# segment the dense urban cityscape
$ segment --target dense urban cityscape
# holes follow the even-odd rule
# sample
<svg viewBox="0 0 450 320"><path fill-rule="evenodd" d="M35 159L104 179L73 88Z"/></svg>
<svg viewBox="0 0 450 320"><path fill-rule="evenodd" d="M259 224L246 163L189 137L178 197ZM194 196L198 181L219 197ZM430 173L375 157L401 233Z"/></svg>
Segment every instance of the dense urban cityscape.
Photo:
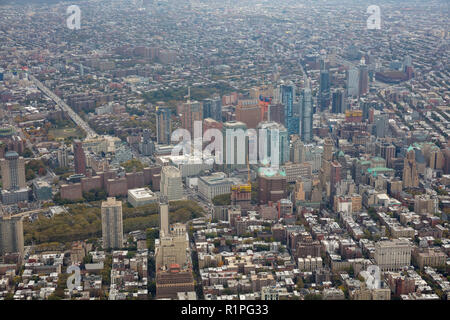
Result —
<svg viewBox="0 0 450 320"><path fill-rule="evenodd" d="M450 300L450 63L449 1L361 0L154 0L4 1L0 1L0 300Z"/></svg>

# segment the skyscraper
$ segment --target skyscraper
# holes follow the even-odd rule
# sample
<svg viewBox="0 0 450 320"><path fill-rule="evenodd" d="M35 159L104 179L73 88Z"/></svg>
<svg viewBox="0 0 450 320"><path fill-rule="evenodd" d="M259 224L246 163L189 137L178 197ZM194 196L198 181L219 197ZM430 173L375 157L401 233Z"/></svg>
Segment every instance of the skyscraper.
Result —
<svg viewBox="0 0 450 320"><path fill-rule="evenodd" d="M354 67L349 70L348 69L347 82L347 90L348 96L358 96L359 94L359 82L360 84L359 77L359 72L357 68Z"/></svg>
<svg viewBox="0 0 450 320"><path fill-rule="evenodd" d="M261 112L260 107L257 103L253 104L248 104L242 105L240 100L239 103L237 107L235 112L236 116L236 120L242 122L246 124L247 128L250 128L255 129L260 121L262 120L261 117Z"/></svg>
<svg viewBox="0 0 450 320"><path fill-rule="evenodd" d="M24 159L18 155L18 153L14 151L8 151L5 155L5 159L1 159L0 162L2 178L3 189L1 193L1 199L3 203L7 205L14 204L19 202L28 200L28 191L29 189L26 184L25 173L25 166Z"/></svg>
<svg viewBox="0 0 450 320"><path fill-rule="evenodd" d="M157 107L156 114L156 124L157 142L158 144L162 144L167 145L171 143L171 135L172 131L171 122L171 109L167 107Z"/></svg>
<svg viewBox="0 0 450 320"><path fill-rule="evenodd" d="M371 103L368 101L364 100L364 98L363 97L360 101L360 108L362 111L363 112L362 117L363 120L369 119L369 111L371 107Z"/></svg>
<svg viewBox="0 0 450 320"><path fill-rule="evenodd" d="M392 163L392 159L395 158L396 154L396 149L394 145L387 143L382 143L380 149L380 156L386 160L386 166L390 168Z"/></svg>
<svg viewBox="0 0 450 320"><path fill-rule="evenodd" d="M384 113L376 115L375 116L375 124L376 130L375 134L377 138L383 138L387 135L388 127L388 122L389 118L388 114Z"/></svg>
<svg viewBox="0 0 450 320"><path fill-rule="evenodd" d="M369 82L368 71L368 67L365 63L365 59L363 57L359 66L359 96L362 96L368 93L369 89L368 80Z"/></svg>
<svg viewBox="0 0 450 320"><path fill-rule="evenodd" d="M203 113L203 119L210 118L212 118L212 99L205 99L202 101L203 107L202 105Z"/></svg>
<svg viewBox="0 0 450 320"><path fill-rule="evenodd" d="M102 225L103 249L118 248L123 248L123 231L122 208L122 201L117 201L114 197L106 199L107 201L102 202L101 211Z"/></svg>
<svg viewBox="0 0 450 320"><path fill-rule="evenodd" d="M68 167L69 166L68 159L68 154L66 146L63 146L59 148L57 152L58 166L62 168Z"/></svg>
<svg viewBox="0 0 450 320"><path fill-rule="evenodd" d="M222 103L220 97L214 97L211 99L207 99L203 100L203 119L210 118L220 122L222 121Z"/></svg>
<svg viewBox="0 0 450 320"><path fill-rule="evenodd" d="M188 257L189 239L186 230L186 225L180 223L170 224L170 231L168 227L167 233L163 229L158 242L155 243L156 270L169 268L172 263L181 266L188 264Z"/></svg>
<svg viewBox="0 0 450 320"><path fill-rule="evenodd" d="M307 142L312 141L313 133L313 103L311 90L309 82L309 78L306 83L302 93L301 116L300 130L301 134L300 134L302 141Z"/></svg>
<svg viewBox="0 0 450 320"><path fill-rule="evenodd" d="M323 160L330 161L332 160L332 155L334 143L333 143L332 139L328 138L326 138L324 142L324 149L323 156Z"/></svg>
<svg viewBox="0 0 450 320"><path fill-rule="evenodd" d="M25 163L23 157L19 157L16 151L8 151L5 155L5 159L0 160L2 179L3 190L17 190L21 189L26 188L25 171Z"/></svg>
<svg viewBox="0 0 450 320"><path fill-rule="evenodd" d="M139 145L139 149L141 153L145 156L149 156L153 155L155 148L153 141L151 139L150 134L150 130L148 129L144 129L143 132L141 142Z"/></svg>
<svg viewBox="0 0 450 320"><path fill-rule="evenodd" d="M303 143L299 137L298 138L298 135L296 139L292 141L292 146L290 156L290 160L294 163L302 163L306 161L306 152L305 147Z"/></svg>
<svg viewBox="0 0 450 320"><path fill-rule="evenodd" d="M278 103L279 104L270 104L268 108L268 121L273 121L278 123L283 124L285 123L284 108L284 106L283 105Z"/></svg>
<svg viewBox="0 0 450 320"><path fill-rule="evenodd" d="M409 55L405 57L403 64L403 71L407 74L407 78L410 79L414 76L414 70L412 64L412 59Z"/></svg>
<svg viewBox="0 0 450 320"><path fill-rule="evenodd" d="M189 131L192 137L193 137L194 133L194 122L197 121L202 121L203 117L203 107L201 103L197 101L192 101L188 99L188 101L182 104L182 113L181 117L182 127L183 128Z"/></svg>
<svg viewBox="0 0 450 320"><path fill-rule="evenodd" d="M266 140L265 146L266 150L265 155L271 160L273 156L277 156L278 165L281 165L288 161L289 161L289 155L290 151L289 146L289 136L286 128L282 125L275 122L261 122L258 126L258 134L261 134L265 130ZM258 147L262 147L261 142L262 136L260 135L258 141L259 139ZM277 148L278 145L278 149L272 150L273 147ZM262 153L258 153L259 155Z"/></svg>
<svg viewBox="0 0 450 320"><path fill-rule="evenodd" d="M87 171L86 170L86 158L81 141L77 140L78 141L75 141L73 145L74 151L74 159L75 173L78 174L82 174L86 175Z"/></svg>
<svg viewBox="0 0 450 320"><path fill-rule="evenodd" d="M412 66L412 60L411 56L407 55L404 59L403 64L404 69L406 69L406 67L408 67Z"/></svg>
<svg viewBox="0 0 450 320"><path fill-rule="evenodd" d="M335 160L330 163L330 190L331 198L332 200L336 192L336 185L340 180L341 182L342 174L342 165L337 161Z"/></svg>
<svg viewBox="0 0 450 320"><path fill-rule="evenodd" d="M17 252L23 255L24 247L23 228L22 217L20 216L4 215L0 217L0 254L11 253L15 253Z"/></svg>
<svg viewBox="0 0 450 320"><path fill-rule="evenodd" d="M171 225L168 233L160 236L155 242L155 256L156 278L156 295L158 299L163 298L168 298L175 299L178 292L191 292L195 290L194 283L193 274L190 262L189 238L184 224L177 223Z"/></svg>
<svg viewBox="0 0 450 320"><path fill-rule="evenodd" d="M246 167L246 160L249 153L249 137L245 135L247 128L245 123L238 121L230 121L224 123L222 131L223 135L223 157L224 171L228 172L232 171L237 168L242 168Z"/></svg>
<svg viewBox="0 0 450 320"><path fill-rule="evenodd" d="M284 106L284 116L285 120L284 124L287 129L289 134L297 134L299 129L298 126L298 118L294 115L295 92L295 85L291 83L288 85L281 85L281 101Z"/></svg>
<svg viewBox="0 0 450 320"><path fill-rule="evenodd" d="M344 97L344 93L342 89L337 89L333 91L332 96L332 113L344 113L345 111Z"/></svg>
<svg viewBox="0 0 450 320"><path fill-rule="evenodd" d="M413 187L418 187L419 183L418 172L415 159L415 152L413 147L409 147L407 150L406 156L404 159L403 178L403 186L404 188Z"/></svg>
<svg viewBox="0 0 450 320"><path fill-rule="evenodd" d="M181 177L181 173L179 169L173 166L167 165L169 166L163 166L161 172L160 189L161 195L167 197L167 201L177 200L181 200L183 197L183 187Z"/></svg>
<svg viewBox="0 0 450 320"><path fill-rule="evenodd" d="M328 70L321 70L320 73L320 81L319 96L319 100L320 110L323 111L328 109L330 101L330 75Z"/></svg>
<svg viewBox="0 0 450 320"><path fill-rule="evenodd" d="M444 156L442 152L439 148L436 147L431 150L430 151L428 160L429 166L430 168L435 170L438 169L438 170L443 168L444 166Z"/></svg>
<svg viewBox="0 0 450 320"><path fill-rule="evenodd" d="M320 180L323 187L325 187L327 184L331 179L331 166L333 151L334 144L331 138L326 138L324 142L323 149L323 153L320 170Z"/></svg>

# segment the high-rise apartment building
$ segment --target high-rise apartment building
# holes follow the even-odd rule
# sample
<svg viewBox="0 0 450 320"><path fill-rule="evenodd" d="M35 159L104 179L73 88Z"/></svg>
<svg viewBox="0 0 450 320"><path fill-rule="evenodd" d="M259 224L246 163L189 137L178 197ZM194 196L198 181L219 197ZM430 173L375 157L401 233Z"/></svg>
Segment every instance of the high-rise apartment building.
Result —
<svg viewBox="0 0 450 320"><path fill-rule="evenodd" d="M123 230L122 207L122 202L117 200L113 197L107 199L107 201L102 202L101 211L102 227L103 249L123 248Z"/></svg>
<svg viewBox="0 0 450 320"><path fill-rule="evenodd" d="M279 166L290 160L289 159L290 150L289 143L289 137L288 132L284 126L278 123L274 122L261 122L258 126L258 148L265 148L265 150L261 150L258 153L259 157L264 154L272 162L277 161ZM265 143L263 142L264 138L265 134ZM273 157L277 157L276 161L272 156ZM263 161L263 158L258 160Z"/></svg>
<svg viewBox="0 0 450 320"><path fill-rule="evenodd" d="M66 147L67 146L61 146L57 151L58 166L61 168L64 168L69 167L68 155L68 151Z"/></svg>
<svg viewBox="0 0 450 320"><path fill-rule="evenodd" d="M347 92L349 97L354 96L359 96L359 85L360 81L359 80L359 76L360 74L358 69L354 67L349 70L348 69L347 80Z"/></svg>
<svg viewBox="0 0 450 320"><path fill-rule="evenodd" d="M381 113L374 116L375 128L375 136L378 138L383 138L387 135L388 131L388 125L389 115L385 113Z"/></svg>
<svg viewBox="0 0 450 320"><path fill-rule="evenodd" d="M332 160L332 156L334 144L332 139L328 138L326 138L324 142L324 147L323 145L324 150L323 155L323 160L330 161Z"/></svg>
<svg viewBox="0 0 450 320"><path fill-rule="evenodd" d="M311 88L308 80L305 85L302 94L301 112L300 135L302 141L307 142L311 142L313 135L313 104Z"/></svg>
<svg viewBox="0 0 450 320"><path fill-rule="evenodd" d="M368 93L369 89L369 84L368 67L365 63L365 59L363 57L359 66L359 96L362 96Z"/></svg>
<svg viewBox="0 0 450 320"><path fill-rule="evenodd" d="M391 167L393 157L394 159L396 155L396 150L395 146L390 143L380 141L375 144L375 147L376 155L386 160L386 165L387 167Z"/></svg>
<svg viewBox="0 0 450 320"><path fill-rule="evenodd" d="M242 104L242 100L240 100L237 107L235 112L236 114L236 120L242 122L246 124L247 128L250 128L255 129L261 120L261 114L260 107L255 99L255 103L246 104Z"/></svg>
<svg viewBox="0 0 450 320"><path fill-rule="evenodd" d="M163 166L161 172L160 189L161 195L167 197L167 201L177 200L181 200L183 197L183 187L182 182L181 173L179 169L173 166Z"/></svg>
<svg viewBox="0 0 450 320"><path fill-rule="evenodd" d="M22 257L24 249L24 245L23 228L22 217L16 216L5 215L0 217L0 254L10 253L14 253L18 252Z"/></svg>
<svg viewBox="0 0 450 320"><path fill-rule="evenodd" d="M403 177L402 178L403 182L403 186L404 188L413 187L417 187L419 186L419 182L418 171L415 158L415 153L414 148L410 147L409 147L407 151L406 157L404 159Z"/></svg>
<svg viewBox="0 0 450 320"><path fill-rule="evenodd" d="M246 167L246 161L249 151L249 136L244 135L246 134L247 127L245 123L238 121L228 121L223 124L222 132L223 136L223 157L224 171L229 172L234 170L238 168L242 168ZM255 148L257 147L256 143L257 138L258 137L254 136Z"/></svg>
<svg viewBox="0 0 450 320"><path fill-rule="evenodd" d="M268 121L271 121L283 124L285 123L285 119L284 108L283 104L279 103L274 103L276 104L270 104L268 107Z"/></svg>
<svg viewBox="0 0 450 320"><path fill-rule="evenodd" d="M167 145L171 143L172 126L171 123L171 115L172 111L169 107L159 106L156 111L156 125L157 143L160 144Z"/></svg>
<svg viewBox="0 0 450 320"><path fill-rule="evenodd" d="M291 146L290 158L291 162L296 163L302 163L306 161L306 149L303 142L301 140L297 135L296 139L292 141Z"/></svg>
<svg viewBox="0 0 450 320"><path fill-rule="evenodd" d="M289 134L298 134L299 130L298 118L296 116L294 111L295 97L295 85L292 83L285 85L281 85L280 92L281 90L281 102L284 107L284 117L285 121L284 124L287 129Z"/></svg>
<svg viewBox="0 0 450 320"><path fill-rule="evenodd" d="M330 182L331 176L331 165L334 145L332 139L328 138L326 138L324 142L323 149L323 154L320 169L320 179L322 186L326 186L327 182Z"/></svg>
<svg viewBox="0 0 450 320"><path fill-rule="evenodd" d="M1 159L0 162L2 178L2 186L3 190L17 190L21 189L26 188L25 169L25 162L23 158L18 155L16 151L8 151L5 155L5 159Z"/></svg>
<svg viewBox="0 0 450 320"><path fill-rule="evenodd" d="M428 155L428 164L430 168L436 170L443 169L444 167L444 156L441 150L438 147L431 149Z"/></svg>
<svg viewBox="0 0 450 320"><path fill-rule="evenodd" d="M214 97L212 98L203 100L203 119L210 118L220 122L222 121L222 102L220 98L221 97Z"/></svg>
<svg viewBox="0 0 450 320"><path fill-rule="evenodd" d="M337 89L333 91L332 96L332 113L345 113L345 109L344 96L344 91L341 89Z"/></svg>
<svg viewBox="0 0 450 320"><path fill-rule="evenodd" d="M87 174L86 167L86 158L85 153L83 149L82 142L80 141L75 141L73 145L74 151L74 159L75 173L78 174L82 174L86 175Z"/></svg>
<svg viewBox="0 0 450 320"><path fill-rule="evenodd" d="M2 179L2 184L1 199L2 203L6 205L13 204L23 201L28 201L28 193L29 189L26 184L25 171L25 163L23 158L19 156L17 152L13 151L7 151L4 159L0 159L0 163Z"/></svg>
<svg viewBox="0 0 450 320"><path fill-rule="evenodd" d="M148 129L144 129L143 132L140 144L139 145L139 150L143 156L152 156L155 150L155 146L150 136L150 130Z"/></svg>
<svg viewBox="0 0 450 320"><path fill-rule="evenodd" d="M319 99L319 106L321 111L327 110L329 108L330 100L330 74L328 70L321 70L320 73L320 78Z"/></svg>
<svg viewBox="0 0 450 320"><path fill-rule="evenodd" d="M340 181L341 181L341 176L342 166L339 162L335 160L330 163L330 178L331 194L334 195L335 191L336 184Z"/></svg>
<svg viewBox="0 0 450 320"><path fill-rule="evenodd" d="M181 113L181 120L182 128L183 128L189 131L192 137L194 136L194 125L195 121L202 121L203 119L203 107L201 102L195 101L188 100L188 101L182 104Z"/></svg>

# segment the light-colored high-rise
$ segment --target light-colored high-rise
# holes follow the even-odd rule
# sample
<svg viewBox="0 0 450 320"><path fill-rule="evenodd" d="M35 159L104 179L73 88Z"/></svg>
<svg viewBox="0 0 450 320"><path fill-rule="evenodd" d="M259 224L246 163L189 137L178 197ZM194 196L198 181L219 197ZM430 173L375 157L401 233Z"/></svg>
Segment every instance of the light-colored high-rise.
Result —
<svg viewBox="0 0 450 320"><path fill-rule="evenodd" d="M12 253L19 252L22 256L24 248L23 228L22 217L6 215L0 217L0 254L8 253Z"/></svg>
<svg viewBox="0 0 450 320"><path fill-rule="evenodd" d="M169 269L170 265L177 264L180 266L184 266L188 261L189 249L189 240L188 235L186 231L186 226L183 224L177 223L170 226L169 233L165 235L161 235L159 240L158 238L155 243L156 270L165 269Z"/></svg>
<svg viewBox="0 0 450 320"><path fill-rule="evenodd" d="M356 67L352 67L348 72L347 84L348 96L359 96L359 71Z"/></svg>
<svg viewBox="0 0 450 320"><path fill-rule="evenodd" d="M396 271L401 269L406 266L410 266L411 262L411 243L406 239L393 239L395 240L384 241L380 241L375 244L375 253L374 257L377 265L379 266L382 271Z"/></svg>
<svg viewBox="0 0 450 320"><path fill-rule="evenodd" d="M160 235L161 237L169 234L169 217L168 219L169 213L169 207L167 203L160 203Z"/></svg>
<svg viewBox="0 0 450 320"><path fill-rule="evenodd" d="M302 141L308 143L312 141L313 135L313 106L312 91L311 91L309 79L306 82L306 83L302 93L302 97L300 125L300 136Z"/></svg>
<svg viewBox="0 0 450 320"><path fill-rule="evenodd" d="M60 148L59 148L57 152L58 166L62 168L67 167L69 167L68 152L67 148L64 146Z"/></svg>
<svg viewBox="0 0 450 320"><path fill-rule="evenodd" d="M250 162L252 157L249 157L249 144L252 144L252 149L257 141L256 136L250 136L245 123L238 121L229 121L224 123L222 128L223 140L223 167L225 172L230 172L236 169L246 167L246 160L248 156Z"/></svg>
<svg viewBox="0 0 450 320"><path fill-rule="evenodd" d="M23 158L18 155L16 151L10 151L5 154L5 159L1 159L0 161L2 180L3 190L17 190L21 189L26 188L25 169L25 162Z"/></svg>
<svg viewBox="0 0 450 320"><path fill-rule="evenodd" d="M106 199L107 201L102 202L101 212L102 222L102 227L103 247L104 249L115 248L123 248L123 230L122 207L122 201L117 201L114 197Z"/></svg>
<svg viewBox="0 0 450 320"><path fill-rule="evenodd" d="M288 132L284 126L275 122L265 122L267 121L258 123L258 147L263 149L258 149L258 156L261 158L258 160L263 161L267 157L270 161L273 166L275 162L276 164L281 165L289 161L289 155L290 151L289 146L289 137Z"/></svg>
<svg viewBox="0 0 450 320"><path fill-rule="evenodd" d="M180 169L172 166L164 166L161 171L160 189L161 195L167 197L167 200L171 201L174 200L179 200L183 198L183 188Z"/></svg>

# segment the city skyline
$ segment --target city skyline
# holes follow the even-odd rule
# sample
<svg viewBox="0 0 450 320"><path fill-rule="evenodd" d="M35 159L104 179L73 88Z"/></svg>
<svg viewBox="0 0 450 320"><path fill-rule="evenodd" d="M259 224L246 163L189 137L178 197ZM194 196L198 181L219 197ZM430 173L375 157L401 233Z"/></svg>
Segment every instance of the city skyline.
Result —
<svg viewBox="0 0 450 320"><path fill-rule="evenodd" d="M230 315L277 316L284 304L273 304L273 300L290 300L287 308L302 308L311 300L357 300L447 301L450 296L450 59L449 4L447 0L380 0L376 1L336 0L155 0L127 1L115 0L43 1L0 1L0 300L85 300L111 300L154 300L144 306L158 309L160 300L179 301L161 310L166 314L220 317Z"/></svg>

